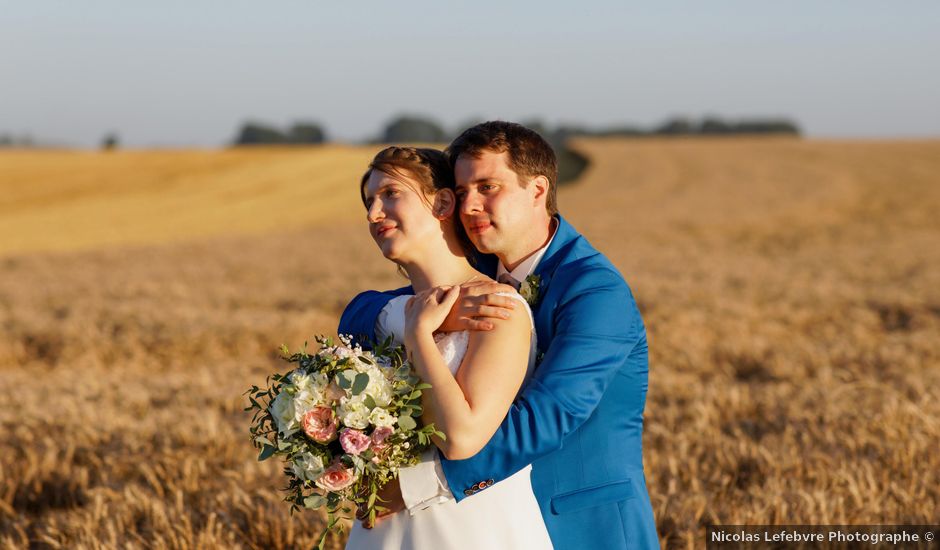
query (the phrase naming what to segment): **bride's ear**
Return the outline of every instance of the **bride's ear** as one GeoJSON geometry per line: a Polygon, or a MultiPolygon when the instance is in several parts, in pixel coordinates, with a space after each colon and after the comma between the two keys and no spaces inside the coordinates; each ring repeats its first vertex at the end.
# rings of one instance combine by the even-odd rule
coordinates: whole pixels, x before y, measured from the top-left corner
{"type": "Polygon", "coordinates": [[[453,216],[456,205],[456,197],[452,189],[441,189],[436,193],[432,210],[433,214],[438,220],[443,220],[453,216]]]}

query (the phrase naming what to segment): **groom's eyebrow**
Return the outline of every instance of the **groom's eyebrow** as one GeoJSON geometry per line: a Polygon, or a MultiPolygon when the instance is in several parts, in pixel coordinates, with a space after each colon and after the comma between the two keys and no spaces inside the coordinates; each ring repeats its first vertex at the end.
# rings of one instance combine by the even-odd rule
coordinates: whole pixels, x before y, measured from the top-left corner
{"type": "Polygon", "coordinates": [[[485,183],[494,183],[499,182],[497,178],[490,176],[484,176],[472,180],[466,184],[462,186],[459,183],[457,186],[458,188],[463,187],[468,187],[466,186],[470,185],[485,183]]]}

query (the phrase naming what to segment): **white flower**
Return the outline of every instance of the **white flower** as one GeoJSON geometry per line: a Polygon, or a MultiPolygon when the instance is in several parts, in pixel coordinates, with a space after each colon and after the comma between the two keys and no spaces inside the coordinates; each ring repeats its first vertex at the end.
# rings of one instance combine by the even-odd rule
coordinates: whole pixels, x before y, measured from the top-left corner
{"type": "Polygon", "coordinates": [[[295,421],[300,422],[306,412],[324,403],[324,396],[323,392],[319,392],[315,393],[310,391],[302,391],[294,395],[295,413],[295,421]]]}
{"type": "Polygon", "coordinates": [[[397,418],[393,416],[384,409],[376,407],[369,416],[370,423],[377,427],[391,427],[397,422],[397,418]]]}
{"type": "Polygon", "coordinates": [[[289,375],[289,379],[292,385],[300,392],[322,393],[328,383],[328,379],[326,374],[318,372],[309,374],[304,374],[298,371],[294,371],[289,375]]]}
{"type": "Polygon", "coordinates": [[[382,407],[387,407],[391,402],[393,395],[393,391],[391,386],[382,371],[377,367],[372,366],[367,373],[369,376],[369,382],[364,392],[373,398],[377,406],[382,407]]]}
{"type": "Polygon", "coordinates": [[[365,406],[360,397],[354,397],[352,398],[344,398],[341,402],[337,410],[337,415],[343,424],[347,427],[359,429],[364,429],[368,427],[370,410],[365,406]]]}
{"type": "Polygon", "coordinates": [[[326,397],[325,392],[329,382],[328,377],[323,373],[318,372],[309,374],[304,374],[299,371],[294,371],[289,375],[289,379],[295,390],[294,396],[295,408],[295,419],[299,422],[305,413],[313,408],[324,404],[326,397]]]}
{"type": "Polygon", "coordinates": [[[282,437],[288,437],[299,429],[299,424],[294,401],[287,391],[282,390],[275,398],[271,404],[269,410],[274,417],[279,431],[282,437]]]}
{"type": "Polygon", "coordinates": [[[322,458],[316,455],[309,453],[303,453],[295,458],[291,466],[294,473],[298,478],[311,481],[315,481],[324,472],[324,466],[322,458]]]}

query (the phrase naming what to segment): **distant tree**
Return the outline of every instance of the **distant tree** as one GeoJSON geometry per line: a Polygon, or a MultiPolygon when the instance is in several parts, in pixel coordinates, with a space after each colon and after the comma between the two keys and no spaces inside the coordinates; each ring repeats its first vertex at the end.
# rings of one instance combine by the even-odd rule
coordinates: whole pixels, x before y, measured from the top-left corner
{"type": "Polygon", "coordinates": [[[2,134],[0,137],[0,147],[8,147],[13,145],[14,141],[12,137],[6,134],[2,134]]]}
{"type": "Polygon", "coordinates": [[[234,142],[235,145],[251,145],[284,143],[288,141],[287,137],[277,129],[258,123],[250,122],[244,124],[234,142]]]}
{"type": "Polygon", "coordinates": [[[654,134],[665,135],[684,135],[693,133],[694,129],[693,123],[688,118],[682,117],[677,117],[667,121],[653,131],[654,134]]]}
{"type": "Polygon", "coordinates": [[[425,117],[405,115],[392,120],[385,128],[381,137],[380,141],[386,143],[416,142],[431,143],[439,143],[448,141],[448,137],[444,130],[437,122],[425,117]]]}
{"type": "Polygon", "coordinates": [[[715,117],[706,117],[701,123],[699,132],[703,134],[725,134],[732,133],[734,130],[732,125],[730,125],[722,120],[715,117]]]}
{"type": "Polygon", "coordinates": [[[454,139],[464,131],[470,128],[488,120],[483,117],[475,115],[474,116],[466,118],[457,125],[454,132],[452,134],[452,139],[454,139]]]}
{"type": "Polygon", "coordinates": [[[119,147],[119,138],[117,134],[112,132],[105,135],[101,142],[101,149],[107,151],[114,150],[119,147]]]}
{"type": "Polygon", "coordinates": [[[744,134],[777,134],[800,135],[800,129],[794,122],[784,119],[753,119],[739,122],[733,126],[735,133],[744,134]]]}
{"type": "Polygon", "coordinates": [[[327,140],[323,128],[317,124],[309,122],[300,122],[293,125],[287,133],[287,141],[296,144],[320,144],[327,140]]]}
{"type": "Polygon", "coordinates": [[[589,164],[589,160],[585,156],[563,144],[564,145],[554,147],[556,153],[558,168],[558,184],[561,185],[578,179],[589,164]]]}
{"type": "Polygon", "coordinates": [[[545,123],[539,119],[520,120],[520,124],[532,130],[541,135],[545,139],[550,141],[553,133],[545,123]]]}

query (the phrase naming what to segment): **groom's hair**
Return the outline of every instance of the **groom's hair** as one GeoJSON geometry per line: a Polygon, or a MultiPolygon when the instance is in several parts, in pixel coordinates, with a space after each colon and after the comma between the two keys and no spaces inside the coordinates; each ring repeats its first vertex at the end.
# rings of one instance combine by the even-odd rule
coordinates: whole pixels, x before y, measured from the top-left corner
{"type": "Polygon", "coordinates": [[[543,176],[549,180],[549,186],[546,201],[546,210],[551,217],[558,212],[556,199],[557,163],[556,156],[552,148],[545,139],[536,132],[520,124],[504,121],[488,121],[469,128],[459,135],[445,151],[452,168],[456,165],[458,157],[463,154],[478,157],[485,151],[499,153],[508,152],[508,165],[517,175],[527,178],[543,176]]]}

